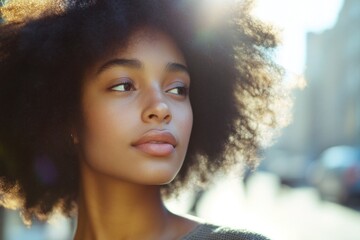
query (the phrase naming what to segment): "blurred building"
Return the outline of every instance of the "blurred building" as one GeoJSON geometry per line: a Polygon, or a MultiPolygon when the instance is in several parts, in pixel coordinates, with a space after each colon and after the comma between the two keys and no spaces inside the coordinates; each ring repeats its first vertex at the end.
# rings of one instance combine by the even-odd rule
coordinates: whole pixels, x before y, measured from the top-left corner
{"type": "Polygon", "coordinates": [[[321,33],[309,33],[307,37],[307,56],[306,61],[307,65],[306,69],[305,76],[308,81],[308,87],[305,101],[309,112],[307,115],[311,124],[306,124],[308,136],[307,142],[305,146],[307,151],[316,155],[326,148],[336,145],[356,145],[360,146],[360,1],[356,0],[345,0],[343,7],[339,14],[337,23],[333,28],[321,33]]]}
{"type": "Polygon", "coordinates": [[[306,65],[305,76],[307,83],[307,87],[302,91],[297,91],[295,94],[296,99],[294,109],[293,122],[284,133],[284,135],[275,147],[296,154],[306,155],[312,158],[317,156],[320,152],[329,147],[336,145],[351,145],[360,146],[360,0],[344,0],[344,4],[339,14],[337,22],[333,28],[320,33],[307,33],[307,40],[306,65]]]}
{"type": "Polygon", "coordinates": [[[318,157],[321,152],[327,148],[337,145],[348,145],[360,147],[360,0],[345,0],[336,23],[333,28],[320,33],[307,33],[306,69],[304,75],[307,81],[307,88],[295,91],[295,101],[293,111],[293,120],[291,124],[283,133],[277,144],[265,152],[264,168],[279,175],[284,182],[299,182],[303,179],[309,163],[318,157]]]}

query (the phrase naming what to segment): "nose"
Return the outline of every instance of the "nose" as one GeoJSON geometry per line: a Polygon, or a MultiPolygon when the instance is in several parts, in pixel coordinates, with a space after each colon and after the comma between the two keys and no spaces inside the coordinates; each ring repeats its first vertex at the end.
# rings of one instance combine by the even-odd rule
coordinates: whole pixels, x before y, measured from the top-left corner
{"type": "Polygon", "coordinates": [[[145,101],[145,107],[142,113],[142,119],[144,122],[151,123],[163,123],[167,124],[171,121],[172,117],[169,107],[164,98],[161,92],[156,90],[152,90],[151,92],[147,92],[146,94],[145,101]]]}

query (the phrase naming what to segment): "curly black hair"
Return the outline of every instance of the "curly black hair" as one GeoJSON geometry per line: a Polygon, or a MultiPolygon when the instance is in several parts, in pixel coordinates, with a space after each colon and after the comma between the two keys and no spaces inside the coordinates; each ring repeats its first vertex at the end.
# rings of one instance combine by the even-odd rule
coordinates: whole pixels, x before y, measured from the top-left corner
{"type": "Polygon", "coordinates": [[[195,177],[199,180],[206,181],[218,170],[226,171],[237,162],[246,163],[254,167],[258,161],[258,151],[267,130],[277,128],[280,122],[274,110],[278,100],[283,101],[284,93],[281,89],[282,70],[272,59],[272,53],[278,43],[277,34],[271,27],[252,17],[250,1],[236,1],[231,5],[222,7],[216,16],[210,14],[212,0],[82,0],[30,1],[12,0],[0,8],[3,20],[0,26],[0,200],[3,205],[9,204],[10,199],[18,199],[19,206],[27,217],[34,215],[46,217],[57,207],[65,214],[69,214],[76,204],[79,174],[78,155],[70,137],[70,131],[73,125],[81,126],[81,90],[84,72],[119,47],[126,47],[130,34],[139,28],[147,26],[161,30],[173,38],[185,56],[192,82],[190,98],[194,115],[194,124],[185,162],[174,181],[163,187],[165,195],[177,192],[195,177]]]}

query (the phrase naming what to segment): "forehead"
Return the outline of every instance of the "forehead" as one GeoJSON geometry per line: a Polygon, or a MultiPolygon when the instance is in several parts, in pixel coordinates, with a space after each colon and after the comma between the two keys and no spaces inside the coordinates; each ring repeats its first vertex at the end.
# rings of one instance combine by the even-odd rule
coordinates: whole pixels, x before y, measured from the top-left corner
{"type": "Polygon", "coordinates": [[[125,43],[113,47],[109,54],[103,56],[85,70],[84,79],[88,78],[88,76],[94,76],[103,65],[112,60],[117,59],[126,59],[140,61],[142,66],[144,65],[148,68],[157,68],[172,62],[181,64],[187,66],[184,56],[171,36],[166,33],[150,27],[145,27],[143,28],[139,28],[132,32],[125,43]]]}
{"type": "Polygon", "coordinates": [[[160,55],[165,59],[178,62],[185,64],[185,60],[183,55],[173,38],[164,32],[151,28],[140,28],[131,34],[125,48],[121,48],[116,51],[116,56],[127,57],[135,57],[140,59],[148,57],[154,57],[154,55],[158,56],[160,55]]]}

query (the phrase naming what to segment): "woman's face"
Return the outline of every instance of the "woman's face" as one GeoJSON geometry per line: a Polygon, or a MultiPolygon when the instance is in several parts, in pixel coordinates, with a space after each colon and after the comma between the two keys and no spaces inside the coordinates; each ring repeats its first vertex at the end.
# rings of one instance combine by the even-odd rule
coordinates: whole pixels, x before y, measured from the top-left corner
{"type": "Polygon", "coordinates": [[[164,184],[170,182],[176,175],[180,169],[184,160],[190,136],[193,118],[188,93],[190,79],[183,56],[173,40],[164,33],[149,29],[143,29],[137,31],[131,36],[128,47],[120,50],[107,59],[98,63],[96,67],[87,73],[84,82],[82,97],[82,104],[84,120],[84,127],[80,134],[76,137],[80,151],[81,166],[90,169],[94,172],[124,181],[142,184],[164,184]]]}

